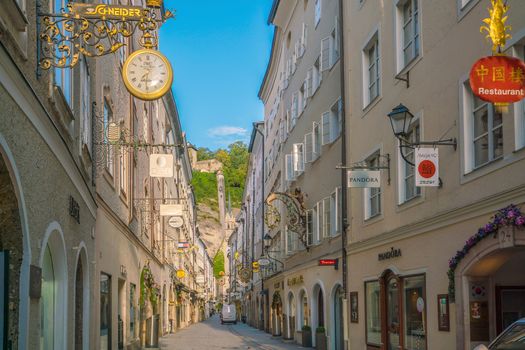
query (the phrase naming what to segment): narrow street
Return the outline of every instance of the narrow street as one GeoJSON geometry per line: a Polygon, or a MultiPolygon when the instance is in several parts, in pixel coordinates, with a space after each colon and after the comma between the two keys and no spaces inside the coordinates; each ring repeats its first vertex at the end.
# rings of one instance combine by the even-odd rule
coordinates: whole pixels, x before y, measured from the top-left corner
{"type": "Polygon", "coordinates": [[[242,350],[246,349],[267,350],[283,350],[302,349],[302,347],[295,344],[282,342],[282,338],[275,338],[268,334],[244,324],[240,323],[236,325],[225,324],[221,326],[219,316],[215,316],[205,321],[196,324],[165,337],[160,340],[160,349],[167,350],[183,349],[188,350],[231,349],[242,350]]]}

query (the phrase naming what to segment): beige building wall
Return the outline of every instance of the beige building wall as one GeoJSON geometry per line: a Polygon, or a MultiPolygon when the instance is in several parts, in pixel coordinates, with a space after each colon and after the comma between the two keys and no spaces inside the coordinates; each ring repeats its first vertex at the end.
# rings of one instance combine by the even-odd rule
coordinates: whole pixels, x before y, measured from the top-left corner
{"type": "MultiPolygon", "coordinates": [[[[478,232],[496,211],[512,203],[522,207],[525,199],[522,173],[525,166],[523,148],[523,103],[511,104],[502,117],[502,137],[494,142],[502,144],[501,155],[491,159],[485,164],[474,165],[475,161],[472,134],[474,130],[473,99],[467,87],[470,68],[477,59],[490,55],[491,46],[479,32],[482,19],[488,17],[489,1],[457,1],[439,2],[419,0],[412,2],[412,9],[418,8],[419,53],[405,65],[402,53],[403,33],[401,29],[403,1],[387,1],[381,7],[375,1],[347,2],[344,11],[346,105],[347,109],[348,164],[362,162],[375,152],[390,156],[391,183],[387,183],[388,171],[381,170],[381,210],[371,218],[365,204],[370,193],[362,189],[350,189],[349,292],[358,292],[359,322],[349,324],[350,348],[363,348],[367,341],[365,329],[377,326],[365,304],[374,298],[365,294],[365,282],[387,279],[390,273],[405,282],[411,274],[424,276],[423,293],[424,305],[424,337],[419,336],[419,345],[410,344],[414,348],[445,348],[470,349],[479,343],[487,344],[497,333],[495,282],[507,268],[516,271],[523,248],[515,241],[517,256],[500,246],[497,250],[481,249],[470,252],[456,270],[456,292],[448,297],[456,302],[450,304],[450,331],[439,331],[437,295],[448,293],[448,262],[464,245],[466,240],[478,232]],[[420,139],[426,141],[457,138],[458,148],[439,146],[440,177],[444,186],[422,188],[420,194],[406,199],[403,182],[407,170],[386,115],[400,103],[409,108],[420,128],[420,139]],[[476,340],[469,316],[471,303],[476,301],[467,291],[477,284],[486,284],[488,311],[485,340],[476,340]],[[379,95],[373,99],[368,98],[370,49],[375,41],[378,46],[379,95]],[[492,259],[502,266],[501,270],[475,265],[471,260],[476,256],[485,263],[492,259]],[[402,256],[379,261],[379,254],[389,252],[392,248],[401,250],[402,256]],[[397,78],[409,79],[409,84],[397,78]]],[[[513,3],[509,12],[508,24],[512,25],[512,38],[504,49],[508,55],[523,57],[525,29],[522,19],[525,13],[523,3],[513,3]]],[[[514,280],[506,283],[511,286],[523,286],[523,281],[514,280]]],[[[418,337],[414,333],[404,336],[409,341],[418,337]]],[[[388,304],[382,296],[378,302],[388,304]]],[[[488,114],[494,115],[490,105],[488,114]]]]}
{"type": "Polygon", "coordinates": [[[312,341],[315,346],[315,330],[319,325],[326,328],[327,343],[330,348],[342,337],[340,329],[334,326],[341,320],[335,318],[334,299],[342,280],[341,271],[335,271],[333,267],[317,267],[319,258],[340,258],[341,243],[340,239],[341,228],[340,209],[341,177],[335,167],[341,162],[341,79],[339,53],[339,1],[276,1],[270,15],[270,22],[276,26],[270,61],[259,96],[265,105],[265,125],[267,130],[265,140],[266,175],[265,198],[272,192],[284,192],[293,194],[300,189],[309,218],[308,232],[301,241],[298,234],[288,229],[288,216],[284,205],[274,201],[282,217],[280,224],[268,233],[273,237],[270,256],[277,260],[271,270],[266,272],[264,285],[268,290],[271,306],[265,314],[266,328],[273,333],[302,343],[301,329],[304,324],[312,327],[312,341]],[[309,317],[299,317],[299,296],[301,287],[306,292],[309,317]],[[303,276],[304,282],[289,287],[287,281],[297,275],[303,276]],[[316,303],[321,290],[324,308],[316,303]],[[276,308],[272,301],[279,297],[282,305],[276,308]],[[325,134],[323,141],[323,123],[325,134]]]}

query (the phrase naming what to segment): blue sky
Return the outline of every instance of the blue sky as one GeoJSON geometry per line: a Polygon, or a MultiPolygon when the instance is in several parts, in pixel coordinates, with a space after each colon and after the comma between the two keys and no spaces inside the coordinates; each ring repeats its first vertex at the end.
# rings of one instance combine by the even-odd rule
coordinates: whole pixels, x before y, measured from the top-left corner
{"type": "Polygon", "coordinates": [[[183,128],[190,142],[199,147],[207,147],[214,150],[237,140],[249,141],[253,121],[263,120],[263,106],[257,95],[269,58],[273,33],[273,27],[267,25],[267,19],[273,0],[164,0],[166,8],[176,11],[176,18],[165,23],[161,30],[160,49],[170,59],[174,72],[173,89],[183,128]]]}

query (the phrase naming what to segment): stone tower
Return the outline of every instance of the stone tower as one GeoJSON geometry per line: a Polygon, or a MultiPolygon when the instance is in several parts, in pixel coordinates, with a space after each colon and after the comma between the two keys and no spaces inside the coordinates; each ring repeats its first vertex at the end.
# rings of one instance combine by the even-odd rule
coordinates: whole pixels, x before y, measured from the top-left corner
{"type": "Polygon", "coordinates": [[[226,219],[225,221],[226,213],[225,188],[225,183],[224,176],[221,169],[217,173],[216,178],[217,176],[218,196],[219,216],[220,223],[223,229],[227,228],[226,227],[226,219]]]}

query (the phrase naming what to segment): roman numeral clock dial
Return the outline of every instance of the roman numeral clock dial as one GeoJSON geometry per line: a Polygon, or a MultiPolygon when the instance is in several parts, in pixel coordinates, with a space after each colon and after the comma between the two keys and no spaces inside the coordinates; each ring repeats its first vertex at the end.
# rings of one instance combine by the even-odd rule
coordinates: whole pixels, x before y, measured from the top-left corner
{"type": "Polygon", "coordinates": [[[128,57],[124,64],[122,74],[125,85],[129,92],[136,97],[143,100],[155,100],[160,98],[170,89],[173,78],[172,69],[170,64],[166,57],[157,51],[149,49],[142,49],[134,52],[128,57]]]}

